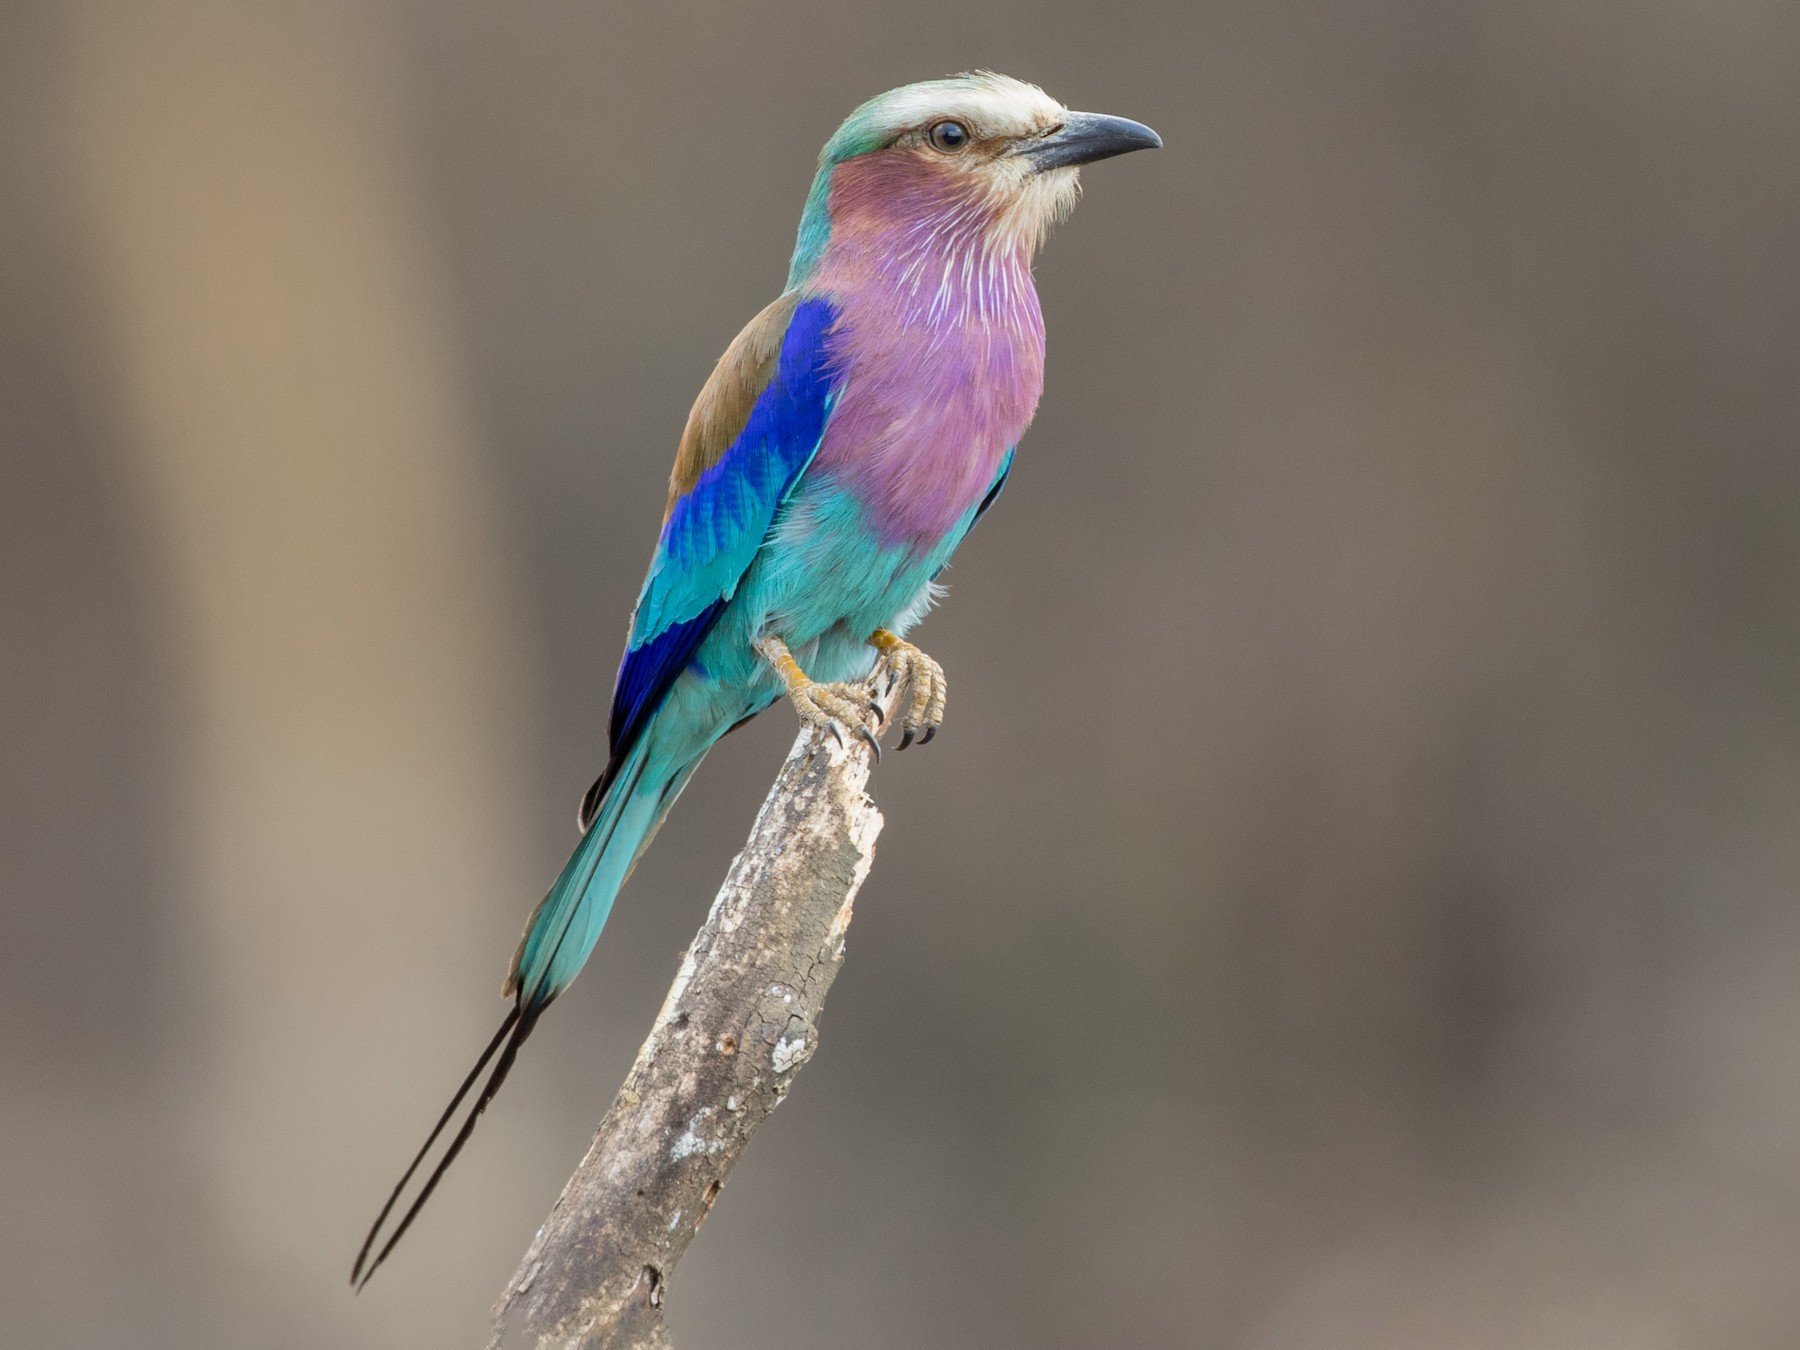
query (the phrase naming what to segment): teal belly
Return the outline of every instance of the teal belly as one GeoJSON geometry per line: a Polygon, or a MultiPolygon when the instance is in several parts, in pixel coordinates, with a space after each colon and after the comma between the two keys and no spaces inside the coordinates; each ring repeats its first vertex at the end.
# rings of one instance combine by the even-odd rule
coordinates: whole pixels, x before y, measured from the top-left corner
{"type": "Polygon", "coordinates": [[[770,705],[784,693],[784,684],[753,647],[765,634],[782,638],[808,675],[821,682],[856,680],[870,674],[877,656],[866,640],[879,627],[902,634],[930,606],[930,581],[946,564],[972,522],[974,511],[934,547],[886,546],[863,524],[861,505],[829,483],[803,484],[777,519],[770,534],[690,665],[670,690],[653,736],[672,743],[657,748],[679,756],[699,752],[738,722],[770,705]]]}

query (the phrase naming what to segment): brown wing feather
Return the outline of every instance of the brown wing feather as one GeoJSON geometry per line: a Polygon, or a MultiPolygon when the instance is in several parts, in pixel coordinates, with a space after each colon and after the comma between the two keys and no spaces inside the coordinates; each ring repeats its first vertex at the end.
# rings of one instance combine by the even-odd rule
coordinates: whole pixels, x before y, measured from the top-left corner
{"type": "Polygon", "coordinates": [[[709,467],[717,463],[742,432],[757,399],[774,374],[782,342],[799,297],[789,292],[776,300],[753,318],[726,349],[692,408],[681,439],[671,477],[669,498],[664,517],[709,467]]]}

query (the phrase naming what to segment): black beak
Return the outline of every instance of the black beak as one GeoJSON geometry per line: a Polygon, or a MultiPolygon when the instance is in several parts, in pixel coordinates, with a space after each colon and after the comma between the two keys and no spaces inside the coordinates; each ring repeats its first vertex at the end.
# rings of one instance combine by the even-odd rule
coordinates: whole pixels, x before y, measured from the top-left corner
{"type": "Polygon", "coordinates": [[[1147,148],[1162,148],[1161,138],[1151,128],[1129,119],[1099,114],[1074,112],[1067,115],[1061,127],[1044,137],[1019,144],[1015,152],[1027,158],[1035,171],[1081,165],[1147,148]]]}

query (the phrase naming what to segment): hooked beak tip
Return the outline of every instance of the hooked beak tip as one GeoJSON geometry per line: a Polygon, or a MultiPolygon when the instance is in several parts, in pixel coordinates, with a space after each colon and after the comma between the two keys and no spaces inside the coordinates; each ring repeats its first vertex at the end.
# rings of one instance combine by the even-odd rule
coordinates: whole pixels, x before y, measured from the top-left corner
{"type": "Polygon", "coordinates": [[[1139,150],[1162,148],[1162,138],[1150,127],[1129,119],[1107,115],[1075,112],[1068,114],[1061,127],[1046,136],[1020,146],[1018,152],[1029,160],[1036,171],[1042,172],[1053,168],[1077,166],[1139,150]]]}

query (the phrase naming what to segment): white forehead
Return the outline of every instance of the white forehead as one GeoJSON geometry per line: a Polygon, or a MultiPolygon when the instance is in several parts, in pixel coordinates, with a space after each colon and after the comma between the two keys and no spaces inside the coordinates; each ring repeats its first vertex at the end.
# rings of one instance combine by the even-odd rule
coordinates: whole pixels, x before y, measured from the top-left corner
{"type": "Polygon", "coordinates": [[[921,125],[938,118],[954,118],[967,122],[977,135],[1026,135],[1058,124],[1066,115],[1067,109],[1035,85],[992,72],[985,71],[917,83],[892,91],[878,99],[876,113],[885,128],[895,131],[921,125]]]}

